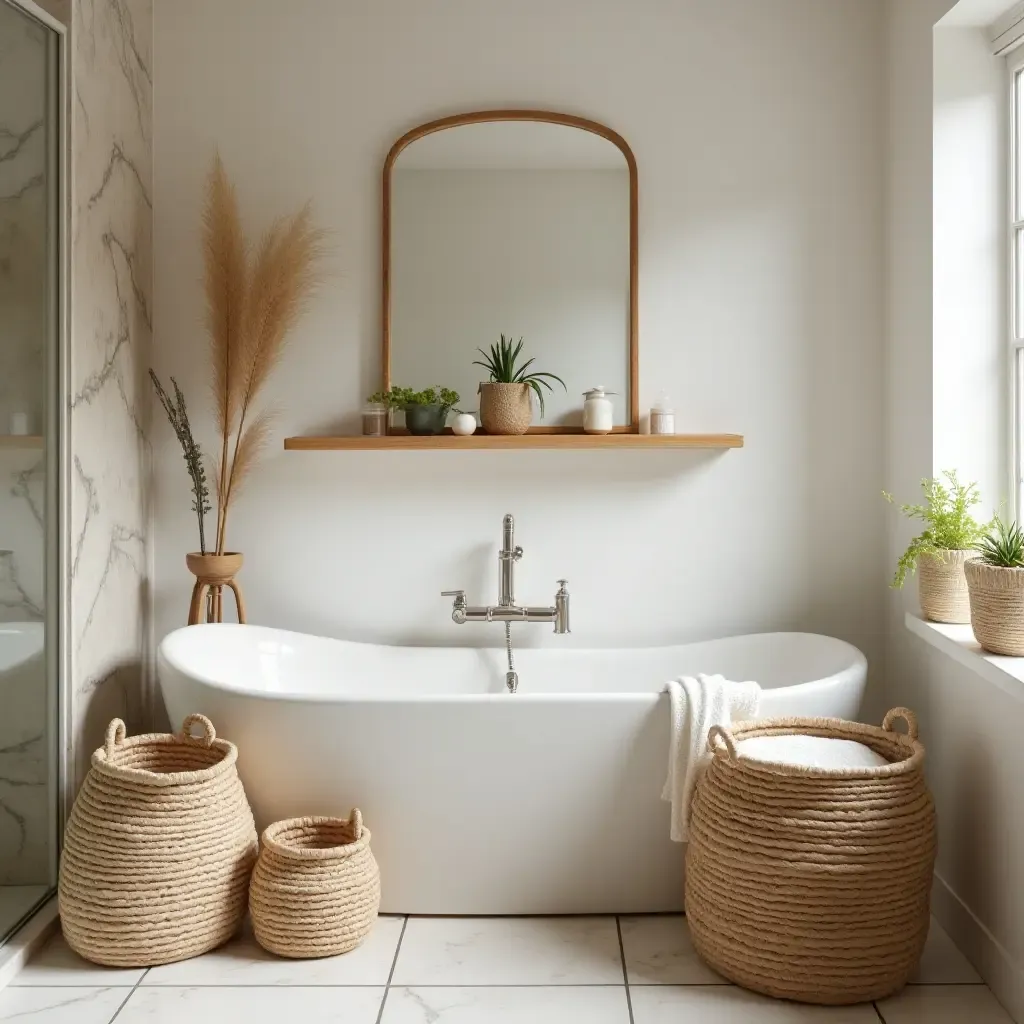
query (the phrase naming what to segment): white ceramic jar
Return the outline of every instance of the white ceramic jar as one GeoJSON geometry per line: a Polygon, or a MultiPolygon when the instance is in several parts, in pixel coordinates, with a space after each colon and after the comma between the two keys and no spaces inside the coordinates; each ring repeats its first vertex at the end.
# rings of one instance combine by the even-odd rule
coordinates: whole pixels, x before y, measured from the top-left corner
{"type": "Polygon", "coordinates": [[[584,393],[585,399],[583,410],[583,428],[586,433],[605,434],[611,432],[613,425],[613,404],[605,390],[603,386],[598,385],[584,393]]]}

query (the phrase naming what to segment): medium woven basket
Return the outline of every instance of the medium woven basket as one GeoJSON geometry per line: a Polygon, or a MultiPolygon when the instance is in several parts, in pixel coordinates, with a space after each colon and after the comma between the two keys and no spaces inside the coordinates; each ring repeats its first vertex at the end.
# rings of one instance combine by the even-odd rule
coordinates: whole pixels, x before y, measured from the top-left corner
{"type": "Polygon", "coordinates": [[[973,552],[962,550],[944,550],[934,555],[922,555],[918,560],[917,566],[920,604],[923,615],[931,621],[947,623],[968,623],[971,619],[971,610],[964,564],[973,552]]]}
{"type": "Polygon", "coordinates": [[[100,965],[141,967],[171,962],[198,955],[222,944],[238,929],[245,915],[247,886],[258,848],[253,818],[236,770],[237,748],[216,736],[212,723],[202,715],[187,716],[180,734],[145,734],[126,739],[124,722],[114,719],[107,729],[104,746],[92,754],[92,766],[79,793],[66,830],[61,858],[58,898],[63,931],[69,946],[85,958],[100,965]],[[190,736],[194,723],[203,726],[203,737],[190,736]]]}
{"type": "Polygon", "coordinates": [[[936,846],[936,824],[933,802],[923,776],[924,747],[918,742],[916,717],[906,708],[890,710],[880,728],[828,718],[772,719],[739,724],[730,731],[713,726],[709,735],[710,763],[696,789],[691,818],[691,837],[686,856],[686,911],[696,950],[714,969],[739,985],[771,996],[818,1004],[845,1004],[879,999],[901,989],[918,962],[929,927],[929,900],[936,846]],[[737,742],[754,736],[808,735],[857,741],[886,757],[888,765],[839,769],[814,768],[761,761],[739,756],[737,742]],[[897,718],[905,719],[909,732],[901,735],[891,728],[897,718]]]}
{"type": "Polygon", "coordinates": [[[380,899],[379,870],[370,848],[371,832],[364,827],[359,809],[353,809],[349,818],[307,817],[275,822],[263,832],[258,862],[252,876],[249,898],[255,936],[262,947],[281,956],[293,958],[315,958],[340,954],[357,947],[371,929],[378,914],[380,899]]]}
{"type": "Polygon", "coordinates": [[[980,645],[991,653],[1012,656],[1024,656],[1024,569],[990,566],[978,558],[970,558],[964,565],[970,596],[971,622],[974,634],[980,645]]]}
{"type": "Polygon", "coordinates": [[[492,382],[479,384],[481,424],[489,434],[508,435],[521,435],[528,431],[532,421],[533,412],[530,386],[526,384],[514,383],[497,383],[492,382]]]}

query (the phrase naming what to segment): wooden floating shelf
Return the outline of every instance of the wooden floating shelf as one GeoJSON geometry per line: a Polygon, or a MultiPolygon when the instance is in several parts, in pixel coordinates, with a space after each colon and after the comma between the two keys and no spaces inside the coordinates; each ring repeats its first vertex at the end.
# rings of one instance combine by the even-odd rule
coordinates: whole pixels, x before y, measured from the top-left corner
{"type": "Polygon", "coordinates": [[[36,435],[0,435],[0,449],[41,449],[43,446],[43,437],[36,435]]]}
{"type": "Polygon", "coordinates": [[[624,433],[598,434],[570,433],[529,433],[520,436],[478,434],[466,436],[444,434],[429,436],[393,435],[381,437],[361,436],[311,436],[289,437],[284,440],[284,450],[297,451],[367,450],[468,450],[479,449],[502,450],[535,449],[645,449],[649,450],[675,448],[696,449],[727,449],[744,447],[743,434],[684,434],[662,435],[624,433]]]}

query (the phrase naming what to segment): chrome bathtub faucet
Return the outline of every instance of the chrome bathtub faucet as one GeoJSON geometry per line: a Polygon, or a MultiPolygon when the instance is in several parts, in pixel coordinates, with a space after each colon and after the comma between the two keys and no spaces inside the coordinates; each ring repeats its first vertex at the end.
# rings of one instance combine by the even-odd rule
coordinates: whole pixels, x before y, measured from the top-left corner
{"type": "Polygon", "coordinates": [[[452,620],[459,625],[469,622],[505,622],[508,669],[505,683],[510,692],[515,693],[518,686],[518,676],[514,669],[511,640],[511,622],[553,622],[556,635],[570,633],[569,614],[569,594],[566,580],[560,579],[553,606],[516,606],[514,594],[514,566],[523,556],[522,548],[514,545],[514,519],[510,513],[503,517],[502,547],[499,551],[499,603],[495,606],[469,606],[464,590],[442,591],[442,596],[453,597],[452,620]]]}

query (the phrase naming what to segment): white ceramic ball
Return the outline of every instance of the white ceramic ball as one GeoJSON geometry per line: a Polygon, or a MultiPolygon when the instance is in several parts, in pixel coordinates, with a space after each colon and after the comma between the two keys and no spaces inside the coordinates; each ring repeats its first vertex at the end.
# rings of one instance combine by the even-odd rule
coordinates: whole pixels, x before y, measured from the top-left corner
{"type": "Polygon", "coordinates": [[[474,433],[477,427],[476,417],[471,413],[458,413],[452,422],[452,429],[454,434],[462,436],[470,435],[474,433]]]}

